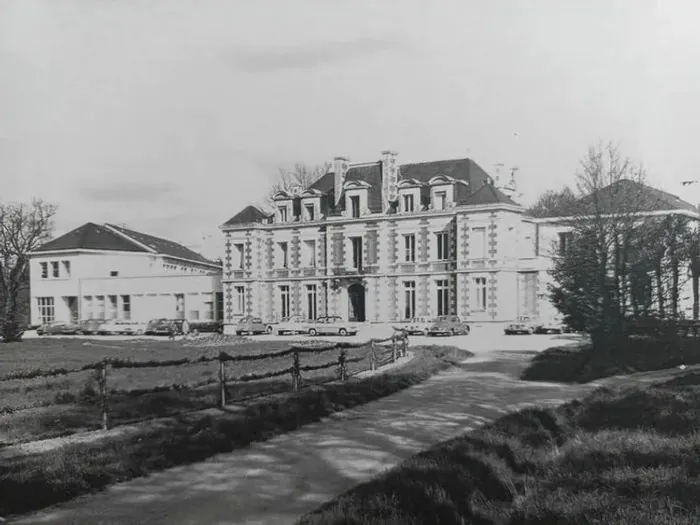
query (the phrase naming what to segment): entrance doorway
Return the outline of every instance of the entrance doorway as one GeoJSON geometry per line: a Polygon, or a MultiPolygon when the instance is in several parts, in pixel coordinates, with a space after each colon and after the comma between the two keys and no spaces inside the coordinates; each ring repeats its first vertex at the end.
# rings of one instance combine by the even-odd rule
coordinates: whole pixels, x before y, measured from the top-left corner
{"type": "Polygon", "coordinates": [[[360,322],[365,322],[366,318],[365,311],[365,287],[361,284],[357,283],[348,287],[348,296],[349,306],[348,310],[349,316],[349,321],[360,322]]]}

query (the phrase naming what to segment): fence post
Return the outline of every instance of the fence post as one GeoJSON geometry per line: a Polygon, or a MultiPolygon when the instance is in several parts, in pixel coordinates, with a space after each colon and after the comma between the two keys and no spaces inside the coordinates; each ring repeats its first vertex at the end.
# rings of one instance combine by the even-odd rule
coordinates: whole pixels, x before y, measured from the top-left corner
{"type": "Polygon", "coordinates": [[[407,332],[403,332],[402,343],[402,357],[406,357],[407,355],[408,344],[409,340],[407,332]]]}
{"type": "Polygon", "coordinates": [[[224,353],[220,351],[219,358],[219,370],[220,394],[220,406],[221,408],[225,407],[226,403],[226,370],[225,366],[224,353]]]}
{"type": "Polygon", "coordinates": [[[370,369],[373,373],[376,369],[376,344],[373,340],[371,343],[370,356],[370,369]]]}
{"type": "Polygon", "coordinates": [[[292,373],[292,381],[293,391],[297,392],[300,388],[301,379],[300,362],[299,352],[293,352],[293,361],[291,375],[292,373]]]}
{"type": "Polygon", "coordinates": [[[346,350],[342,348],[338,357],[338,369],[339,379],[344,382],[347,378],[346,361],[346,350]]]}
{"type": "Polygon", "coordinates": [[[391,338],[392,344],[392,359],[395,364],[397,360],[397,344],[396,335],[392,335],[392,340],[391,338]]]}
{"type": "Polygon", "coordinates": [[[108,397],[107,381],[109,364],[107,362],[103,362],[99,371],[100,375],[99,385],[100,387],[100,393],[102,424],[102,430],[108,430],[108,402],[107,395],[108,397]]]}

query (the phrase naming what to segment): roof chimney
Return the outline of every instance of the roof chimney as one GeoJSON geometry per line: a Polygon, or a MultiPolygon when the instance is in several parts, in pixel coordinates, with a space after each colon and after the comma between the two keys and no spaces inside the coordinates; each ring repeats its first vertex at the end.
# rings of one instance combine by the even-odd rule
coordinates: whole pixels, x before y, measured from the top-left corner
{"type": "Polygon", "coordinates": [[[382,211],[385,212],[388,210],[392,203],[398,199],[398,187],[399,165],[397,161],[397,153],[390,150],[386,150],[381,153],[382,192],[381,190],[382,200],[382,211]]]}
{"type": "Polygon", "coordinates": [[[349,169],[349,159],[345,157],[339,156],[334,158],[334,198],[336,207],[340,201],[346,176],[349,169]]]}

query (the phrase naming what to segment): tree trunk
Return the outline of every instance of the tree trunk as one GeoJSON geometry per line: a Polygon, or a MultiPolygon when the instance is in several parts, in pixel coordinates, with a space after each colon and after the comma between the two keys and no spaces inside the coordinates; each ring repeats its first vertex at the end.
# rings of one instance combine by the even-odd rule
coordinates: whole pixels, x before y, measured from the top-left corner
{"type": "Polygon", "coordinates": [[[660,259],[655,262],[655,269],[654,267],[656,282],[657,301],[658,309],[658,313],[661,318],[665,317],[664,293],[663,284],[662,264],[660,259]]]}
{"type": "Polygon", "coordinates": [[[698,320],[700,312],[700,267],[694,267],[691,269],[692,275],[692,283],[693,305],[693,319],[698,320]]]}
{"type": "Polygon", "coordinates": [[[678,316],[679,290],[679,264],[675,242],[671,243],[671,270],[672,274],[671,295],[671,308],[672,316],[675,320],[678,316]]]}

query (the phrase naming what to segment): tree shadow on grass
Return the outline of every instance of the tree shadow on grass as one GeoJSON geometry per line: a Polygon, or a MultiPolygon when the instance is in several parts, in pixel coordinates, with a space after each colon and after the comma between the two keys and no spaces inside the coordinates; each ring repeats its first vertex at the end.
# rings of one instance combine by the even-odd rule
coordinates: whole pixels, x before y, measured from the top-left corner
{"type": "MultiPolygon", "coordinates": [[[[326,501],[424,449],[484,424],[511,410],[539,404],[555,405],[580,392],[575,388],[534,387],[502,376],[450,370],[414,387],[384,398],[380,401],[337,414],[289,433],[233,452],[212,457],[201,463],[179,467],[111,487],[104,492],[83,498],[16,523],[86,523],[289,523],[326,501]]],[[[285,425],[292,428],[312,404],[320,415],[335,403],[331,393],[320,397],[308,391],[282,408],[267,407],[236,414],[242,424],[226,429],[227,422],[218,417],[193,427],[185,440],[164,433],[161,441],[152,445],[159,447],[163,455],[185,454],[204,457],[211,452],[211,438],[202,450],[197,449],[199,435],[218,433],[222,450],[233,439],[241,443],[280,431],[285,425]],[[275,421],[266,427],[255,422],[262,420],[275,421]],[[235,428],[240,432],[232,438],[231,430],[235,428]],[[275,409],[277,417],[269,417],[275,409]]],[[[154,461],[149,453],[139,453],[138,448],[127,446],[123,450],[123,461],[132,461],[136,470],[143,461],[154,461]]],[[[359,405],[364,394],[356,393],[359,405]]]]}

